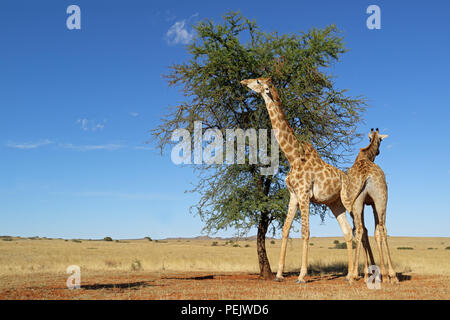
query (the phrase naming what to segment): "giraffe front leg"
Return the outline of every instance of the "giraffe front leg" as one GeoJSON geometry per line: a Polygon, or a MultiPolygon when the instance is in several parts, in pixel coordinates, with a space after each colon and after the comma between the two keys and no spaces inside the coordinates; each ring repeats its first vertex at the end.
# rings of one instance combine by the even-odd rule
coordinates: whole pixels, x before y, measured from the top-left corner
{"type": "Polygon", "coordinates": [[[305,277],[307,273],[308,261],[309,237],[310,234],[309,229],[309,198],[304,196],[300,203],[302,230],[303,249],[302,254],[302,263],[300,273],[298,278],[297,283],[305,283],[304,277],[305,277]]]}
{"type": "Polygon", "coordinates": [[[296,195],[291,192],[288,213],[287,217],[283,226],[282,233],[282,242],[280,255],[279,264],[275,281],[281,281],[284,279],[282,274],[284,269],[285,263],[286,252],[287,242],[289,235],[290,229],[294,218],[298,208],[298,204],[296,195]]]}
{"type": "Polygon", "coordinates": [[[386,250],[388,266],[389,272],[388,270],[390,280],[392,284],[398,284],[399,282],[398,277],[397,279],[396,273],[393,267],[392,260],[390,254],[390,252],[387,240],[387,232],[386,227],[387,226],[383,225],[382,232],[382,240],[384,247],[386,250]]]}

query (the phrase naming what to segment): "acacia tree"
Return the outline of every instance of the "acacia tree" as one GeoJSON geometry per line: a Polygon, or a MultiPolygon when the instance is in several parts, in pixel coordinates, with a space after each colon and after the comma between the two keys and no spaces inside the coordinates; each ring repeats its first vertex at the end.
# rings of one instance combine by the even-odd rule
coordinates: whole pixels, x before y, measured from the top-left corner
{"type": "MultiPolygon", "coordinates": [[[[263,99],[241,85],[240,80],[259,77],[271,77],[273,83],[278,88],[286,118],[300,140],[307,140],[313,144],[325,160],[337,165],[344,163],[346,156],[359,136],[355,130],[365,108],[364,98],[347,96],[346,91],[335,88],[332,77],[325,71],[346,51],[336,26],[330,26],[323,29],[313,29],[306,33],[292,34],[265,33],[252,21],[233,11],[223,16],[223,24],[216,24],[210,20],[204,20],[193,26],[196,35],[193,42],[186,47],[191,58],[185,63],[172,65],[166,77],[170,86],[181,86],[186,100],[172,110],[151,133],[162,153],[164,148],[172,143],[171,136],[174,129],[185,128],[193,132],[194,121],[202,121],[203,129],[217,129],[224,133],[226,129],[240,128],[271,129],[271,124],[263,99]]],[[[280,165],[277,174],[266,176],[261,174],[261,168],[265,165],[253,164],[199,165],[193,165],[199,177],[197,185],[190,191],[200,194],[200,201],[190,209],[205,222],[204,231],[211,234],[230,227],[244,235],[253,227],[257,227],[257,249],[261,277],[271,278],[272,274],[265,247],[265,238],[270,225],[273,231],[281,227],[286,216],[289,196],[284,179],[289,167],[284,155],[280,153],[280,165]]],[[[312,206],[312,214],[319,213],[324,218],[324,207],[312,206]]]]}

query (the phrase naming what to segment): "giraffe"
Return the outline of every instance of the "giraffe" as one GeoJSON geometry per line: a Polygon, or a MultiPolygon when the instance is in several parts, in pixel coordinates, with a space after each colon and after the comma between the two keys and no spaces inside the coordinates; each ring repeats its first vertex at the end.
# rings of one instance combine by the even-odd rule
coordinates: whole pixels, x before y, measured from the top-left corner
{"type": "MultiPolygon", "coordinates": [[[[375,220],[375,237],[380,259],[380,269],[383,282],[389,282],[385,267],[383,255],[383,245],[386,251],[389,273],[389,277],[392,283],[399,283],[393,267],[387,240],[387,230],[385,224],[386,217],[387,193],[387,184],[383,170],[373,162],[375,158],[379,153],[379,148],[382,140],[388,137],[379,133],[378,127],[375,132],[372,128],[369,134],[370,144],[366,147],[361,149],[353,165],[344,177],[341,192],[341,198],[344,205],[351,214],[353,218],[355,227],[356,249],[353,269],[353,275],[348,279],[351,282],[358,277],[358,267],[360,247],[361,241],[368,241],[367,234],[367,229],[365,229],[363,219],[363,210],[365,204],[372,206],[375,220]]],[[[365,279],[367,282],[367,251],[365,257],[365,279]]],[[[372,264],[374,263],[371,256],[372,264]]]]}
{"type": "Polygon", "coordinates": [[[340,170],[323,161],[316,150],[310,143],[304,142],[300,143],[296,137],[293,130],[288,124],[281,106],[281,102],[276,89],[273,85],[270,78],[259,78],[242,80],[241,84],[262,95],[266,105],[274,132],[281,149],[289,162],[290,168],[285,181],[290,195],[288,214],[282,229],[282,241],[279,265],[276,277],[277,282],[283,280],[282,275],[285,263],[287,241],[292,223],[298,208],[300,209],[301,215],[303,248],[301,269],[297,283],[305,283],[304,277],[307,273],[309,238],[309,210],[310,202],[327,205],[335,216],[343,232],[347,247],[348,269],[347,279],[350,280],[353,265],[352,244],[353,237],[352,230],[346,216],[346,210],[340,199],[341,185],[344,173],[340,170]]]}

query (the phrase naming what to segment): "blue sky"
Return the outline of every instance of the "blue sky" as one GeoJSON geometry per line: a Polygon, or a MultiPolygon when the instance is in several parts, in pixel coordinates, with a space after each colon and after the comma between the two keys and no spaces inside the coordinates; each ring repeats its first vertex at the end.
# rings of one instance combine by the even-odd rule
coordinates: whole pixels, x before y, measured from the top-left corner
{"type": "MultiPolygon", "coordinates": [[[[448,120],[450,116],[449,61],[450,3],[442,1],[279,1],[262,5],[260,1],[229,1],[218,3],[211,1],[82,1],[38,1],[4,0],[0,5],[0,235],[39,236],[75,238],[101,238],[107,235],[116,238],[199,236],[203,225],[199,218],[189,214],[188,207],[196,203],[198,196],[184,193],[195,180],[191,168],[173,165],[168,152],[162,156],[144,143],[150,139],[149,130],[157,126],[168,107],[184,100],[178,89],[168,87],[162,76],[171,64],[185,61],[188,57],[184,46],[193,36],[190,25],[206,17],[218,22],[226,11],[240,9],[244,15],[256,21],[266,32],[293,33],[335,23],[342,32],[349,50],[332,69],[338,88],[347,88],[352,95],[365,95],[371,106],[364,115],[365,121],[358,129],[362,134],[377,126],[390,137],[381,145],[381,154],[376,161],[385,171],[389,187],[387,219],[388,233],[395,236],[450,236],[450,211],[447,202],[450,192],[450,155],[448,139],[448,120]],[[366,9],[372,3],[381,7],[381,30],[368,30],[366,9]],[[76,3],[81,9],[81,30],[68,30],[66,7],[76,3]]],[[[323,225],[318,217],[311,217],[311,236],[341,236],[337,222],[329,217],[323,225]]],[[[372,210],[366,210],[368,232],[373,233],[372,210]]],[[[366,144],[365,140],[355,147],[354,156],[366,144]]],[[[217,235],[233,235],[231,229],[217,235]]]]}

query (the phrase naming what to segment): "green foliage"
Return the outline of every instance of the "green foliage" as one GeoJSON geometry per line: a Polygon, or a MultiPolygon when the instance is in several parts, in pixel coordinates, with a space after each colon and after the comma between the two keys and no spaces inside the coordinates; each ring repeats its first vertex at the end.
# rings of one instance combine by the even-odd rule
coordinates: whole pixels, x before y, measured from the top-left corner
{"type": "Polygon", "coordinates": [[[77,243],[82,243],[82,241],[78,239],[73,239],[70,241],[77,243]]]}
{"type": "MultiPolygon", "coordinates": [[[[333,243],[336,245],[331,249],[347,249],[347,243],[345,242],[339,243],[338,239],[337,241],[336,239],[333,243]]],[[[355,249],[356,247],[356,242],[354,241],[352,241],[352,248],[355,249]]]]}
{"type": "MultiPolygon", "coordinates": [[[[173,131],[178,128],[186,128],[193,132],[194,121],[202,121],[204,130],[211,128],[218,129],[225,135],[225,129],[271,129],[271,123],[263,99],[240,84],[243,79],[262,77],[271,77],[274,85],[278,88],[286,118],[299,140],[311,142],[325,160],[335,164],[342,164],[358,136],[355,131],[366,102],[359,97],[354,98],[346,95],[346,90],[336,88],[331,77],[326,71],[345,51],[343,40],[335,26],[329,26],[323,29],[312,28],[309,32],[294,34],[265,33],[254,22],[232,11],[223,16],[223,24],[217,24],[210,20],[203,20],[193,27],[197,35],[192,44],[187,46],[189,58],[186,62],[172,65],[166,77],[170,86],[180,87],[185,97],[185,101],[174,107],[158,127],[152,130],[153,139],[162,152],[173,143],[170,139],[173,131]]],[[[193,165],[199,177],[198,182],[191,191],[200,194],[200,201],[190,210],[205,222],[204,232],[213,233],[230,227],[244,234],[253,227],[262,225],[265,232],[270,224],[273,232],[284,223],[286,215],[289,195],[284,180],[289,167],[284,155],[280,152],[280,170],[273,176],[262,176],[259,171],[266,165],[243,164],[211,165],[193,165]]],[[[324,219],[326,207],[322,206],[312,206],[312,214],[317,213],[324,219]]]]}
{"type": "Polygon", "coordinates": [[[110,237],[108,236],[103,239],[105,241],[112,241],[114,240],[110,237]]]}
{"type": "MultiPolygon", "coordinates": [[[[149,241],[151,241],[153,240],[149,237],[148,237],[143,238],[149,241]]],[[[179,241],[179,240],[178,239],[178,241],[179,241]]]]}
{"type": "Polygon", "coordinates": [[[275,244],[276,242],[273,240],[270,241],[271,244],[275,244]]]}
{"type": "Polygon", "coordinates": [[[397,247],[397,250],[414,250],[414,248],[410,247],[397,247]]]}
{"type": "Polygon", "coordinates": [[[218,246],[218,242],[216,241],[214,241],[214,243],[213,241],[211,245],[214,246],[218,246]]]}
{"type": "Polygon", "coordinates": [[[447,247],[444,249],[449,250],[450,250],[450,247],[447,247]]]}

